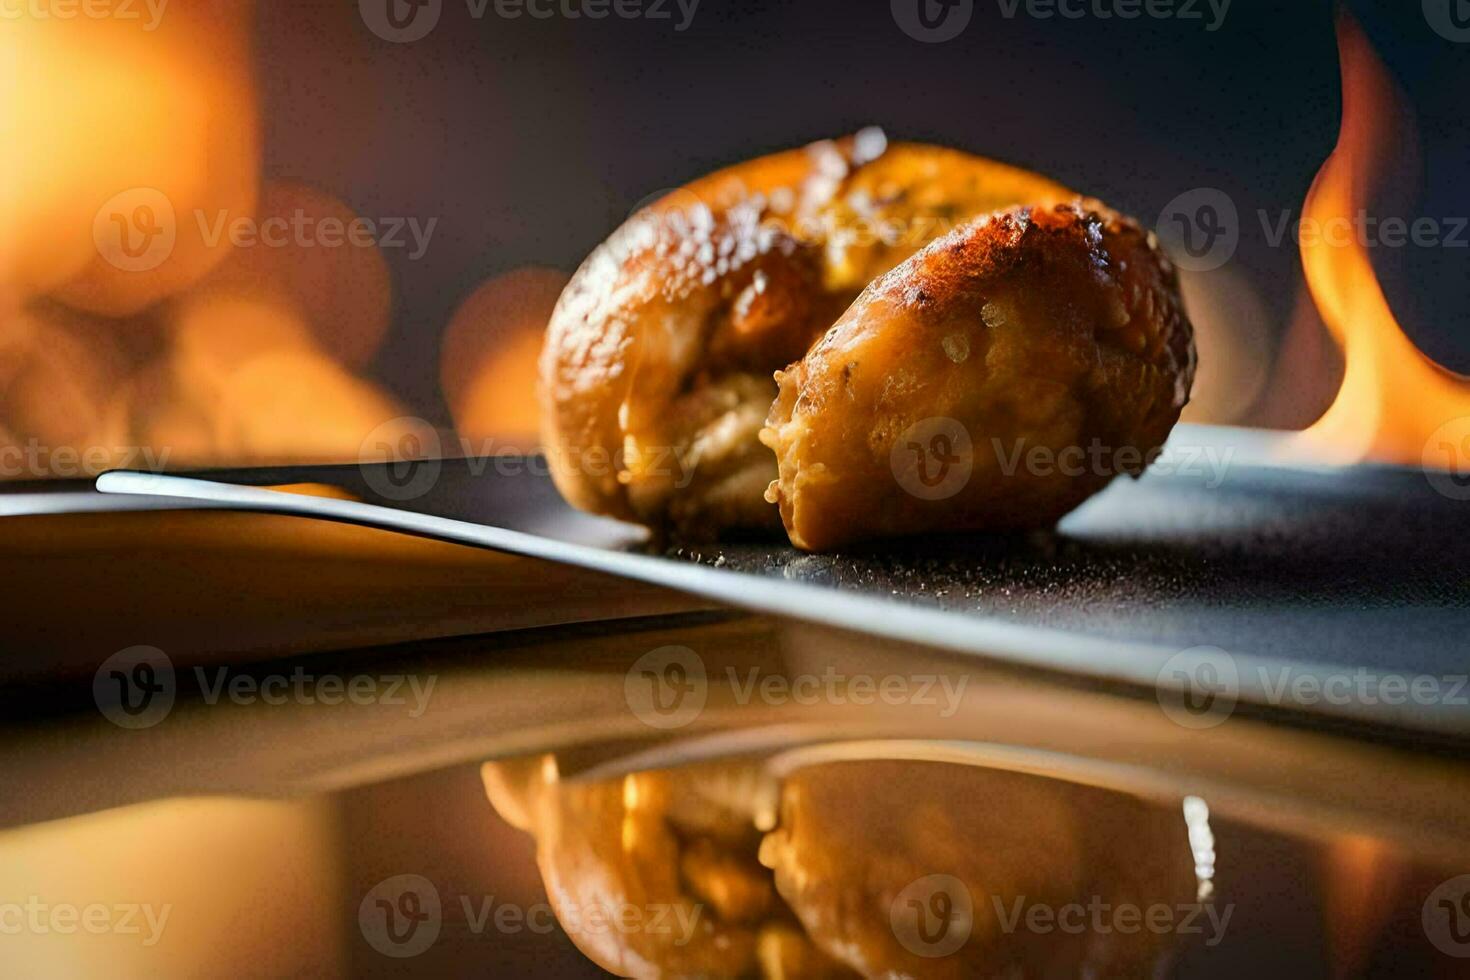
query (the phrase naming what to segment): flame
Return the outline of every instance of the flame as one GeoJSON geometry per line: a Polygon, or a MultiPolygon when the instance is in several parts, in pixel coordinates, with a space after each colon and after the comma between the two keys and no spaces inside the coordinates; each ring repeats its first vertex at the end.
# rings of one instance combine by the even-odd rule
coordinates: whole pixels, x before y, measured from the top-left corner
{"type": "Polygon", "coordinates": [[[197,209],[250,212],[255,201],[259,150],[256,102],[248,50],[250,3],[195,5],[166,12],[153,31],[121,18],[35,16],[35,6],[17,5],[0,32],[0,64],[7,68],[0,95],[0,223],[6,244],[0,246],[0,295],[23,300],[50,293],[76,309],[113,316],[131,315],[197,280],[224,256],[226,249],[208,241],[188,215],[197,209]],[[143,197],[168,201],[173,216],[158,215],[158,223],[172,226],[177,237],[167,260],[145,271],[124,271],[105,260],[93,242],[99,220],[106,228],[106,211],[143,197]]]}
{"type": "Polygon", "coordinates": [[[0,476],[78,476],[116,465],[200,466],[356,460],[370,434],[385,438],[414,428],[395,398],[360,376],[388,334],[393,297],[387,263],[373,244],[303,243],[291,228],[351,228],[357,216],[345,203],[313,187],[285,180],[261,184],[253,1],[172,6],[146,30],[129,18],[51,17],[21,3],[0,34],[0,310],[0,451],[36,450],[0,476]],[[154,263],[122,263],[108,236],[140,215],[147,204],[150,242],[164,234],[154,263]],[[238,245],[229,230],[249,220],[262,232],[252,245],[238,245]]]}
{"type": "Polygon", "coordinates": [[[494,439],[501,445],[528,450],[536,446],[539,414],[535,392],[536,364],[545,328],[568,276],[559,270],[535,266],[515,269],[485,281],[456,310],[444,335],[441,350],[441,382],[461,438],[477,441],[470,445],[471,454],[494,449],[487,440],[494,439]]]}
{"type": "Polygon", "coordinates": [[[1338,144],[1319,172],[1304,205],[1304,226],[1323,230],[1323,234],[1302,237],[1301,253],[1308,286],[1327,326],[1344,350],[1345,374],[1338,395],[1323,416],[1299,436],[1297,446],[1315,458],[1338,464],[1368,460],[1417,464],[1422,458],[1441,468],[1455,463],[1455,454],[1447,458],[1434,433],[1470,413],[1470,380],[1441,368],[1419,351],[1398,325],[1358,234],[1333,236],[1327,229],[1355,227],[1356,216],[1368,210],[1368,195],[1381,175],[1394,144],[1389,127],[1399,111],[1394,84],[1361,29],[1345,14],[1338,23],[1343,95],[1343,116],[1338,144]]]}
{"type": "MultiPolygon", "coordinates": [[[[260,228],[277,228],[278,237],[268,244],[232,248],[227,256],[194,291],[191,301],[206,303],[235,298],[263,301],[298,315],[320,347],[350,367],[363,368],[374,358],[387,333],[393,303],[388,265],[380,249],[362,245],[335,247],[308,244],[283,231],[294,222],[306,222],[317,228],[334,221],[339,228],[350,228],[360,216],[339,200],[311,186],[293,181],[274,181],[263,187],[256,215],[260,228]]],[[[249,324],[230,324],[231,331],[249,324]]]]}

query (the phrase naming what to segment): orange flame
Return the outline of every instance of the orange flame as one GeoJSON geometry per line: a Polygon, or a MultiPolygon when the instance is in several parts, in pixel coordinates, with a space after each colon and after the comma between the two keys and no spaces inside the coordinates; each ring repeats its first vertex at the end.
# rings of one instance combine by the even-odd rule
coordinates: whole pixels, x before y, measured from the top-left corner
{"type": "MultiPolygon", "coordinates": [[[[1327,412],[1300,436],[1300,447],[1313,457],[1340,464],[1371,460],[1451,467],[1465,455],[1453,442],[1440,445],[1435,432],[1470,414],[1470,380],[1445,370],[1427,358],[1402,331],[1389,306],[1359,234],[1343,234],[1368,207],[1368,195],[1381,174],[1393,145],[1389,126],[1398,111],[1393,82],[1361,29],[1344,14],[1338,24],[1343,94],[1343,116],[1338,144],[1317,175],[1304,206],[1304,226],[1321,232],[1302,236],[1301,253],[1308,286],[1326,324],[1344,349],[1345,373],[1341,388],[1327,412]]],[[[1470,435],[1470,421],[1465,421],[1463,434],[1470,435]]]]}
{"type": "Polygon", "coordinates": [[[112,465],[200,466],[355,460],[374,444],[418,432],[394,397],[362,376],[389,330],[393,297],[387,263],[374,245],[296,241],[235,244],[228,228],[240,221],[352,225],[358,215],[326,192],[295,182],[260,183],[253,0],[178,4],[145,30],[129,17],[61,16],[21,3],[0,32],[0,242],[0,449],[9,461],[0,477],[82,476],[112,465]],[[159,261],[136,268],[118,264],[104,247],[110,220],[141,212],[147,204],[150,230],[169,233],[159,261]]]}

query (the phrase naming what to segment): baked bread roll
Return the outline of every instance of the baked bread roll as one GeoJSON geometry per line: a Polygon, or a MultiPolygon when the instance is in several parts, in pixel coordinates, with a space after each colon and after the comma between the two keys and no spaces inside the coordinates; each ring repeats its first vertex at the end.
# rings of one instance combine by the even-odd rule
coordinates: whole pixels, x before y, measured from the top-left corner
{"type": "Polygon", "coordinates": [[[1187,400],[1195,365],[1192,331],[1181,302],[1176,273],[1150,233],[1095,201],[1009,209],[954,231],[876,280],[801,361],[778,374],[780,391],[761,439],[776,452],[780,478],[769,488],[793,544],[807,550],[827,550],[865,539],[954,530],[1015,530],[1049,526],[1121,473],[1138,476],[1163,443],[1187,400]]]}
{"type": "Polygon", "coordinates": [[[757,159],[693,182],[632,217],[587,259],[565,290],[551,318],[540,364],[543,443],[553,478],[565,498],[579,508],[672,531],[683,538],[707,539],[735,529],[778,529],[781,517],[764,495],[778,475],[775,456],[758,441],[777,390],[772,373],[802,357],[868,283],[944,233],[976,217],[1017,204],[1071,199],[1070,192],[1040,176],[957,151],[916,144],[889,145],[876,130],[757,159]]]}

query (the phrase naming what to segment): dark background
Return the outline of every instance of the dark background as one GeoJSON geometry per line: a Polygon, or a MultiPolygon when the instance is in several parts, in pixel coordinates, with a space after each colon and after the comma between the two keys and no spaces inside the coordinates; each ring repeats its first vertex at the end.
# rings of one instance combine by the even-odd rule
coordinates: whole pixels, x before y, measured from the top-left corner
{"type": "MultiPolygon", "coordinates": [[[[1269,246],[1256,210],[1298,213],[1311,181],[1336,141],[1341,106],[1333,5],[1329,0],[1235,0],[1220,30],[1207,32],[1205,20],[1004,18],[996,0],[976,0],[971,25],[952,42],[923,44],[899,30],[887,0],[702,0],[688,30],[676,32],[677,20],[508,19],[470,16],[464,0],[445,0],[439,25],[422,41],[395,45],[369,32],[354,2],[263,3],[258,26],[267,177],[302,179],[331,191],[364,215],[439,218],[428,252],[413,262],[404,249],[387,250],[395,288],[395,328],[373,367],[376,375],[416,408],[446,420],[438,384],[439,336],[457,304],[490,275],[530,263],[570,270],[648,194],[755,155],[878,124],[893,138],[940,142],[1033,168],[1153,223],[1166,202],[1194,187],[1217,187],[1233,197],[1241,213],[1241,245],[1230,267],[1248,278],[1268,309],[1270,329],[1250,357],[1273,362],[1301,286],[1300,261],[1295,245],[1269,246]]],[[[1431,30],[1418,0],[1352,0],[1344,6],[1360,21],[1412,106],[1421,137],[1394,148],[1395,174],[1379,214],[1445,218],[1470,214],[1470,44],[1455,44],[1431,30]]],[[[1470,372],[1469,249],[1407,247],[1374,251],[1394,312],[1425,352],[1448,367],[1470,372]]]]}

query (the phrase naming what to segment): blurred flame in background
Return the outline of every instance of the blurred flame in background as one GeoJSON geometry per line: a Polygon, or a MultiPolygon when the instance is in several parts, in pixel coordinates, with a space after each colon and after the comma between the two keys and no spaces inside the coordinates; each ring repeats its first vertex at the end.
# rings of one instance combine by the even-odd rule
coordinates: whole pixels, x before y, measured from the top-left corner
{"type": "Polygon", "coordinates": [[[191,284],[224,257],[225,247],[210,247],[191,222],[183,222],[171,260],[148,272],[127,273],[107,263],[94,247],[93,229],[99,206],[122,191],[147,186],[166,196],[181,212],[199,207],[249,213],[255,202],[258,159],[258,127],[247,42],[252,10],[249,2],[205,2],[167,13],[151,31],[134,20],[80,16],[61,20],[30,5],[14,5],[0,34],[0,60],[8,76],[0,90],[0,143],[5,180],[0,183],[0,224],[5,242],[0,258],[0,297],[12,304],[51,292],[76,309],[114,316],[130,315],[191,284]]]}
{"type": "MultiPolygon", "coordinates": [[[[1302,238],[1301,254],[1308,286],[1326,325],[1344,350],[1345,370],[1342,385],[1327,412],[1296,439],[1293,445],[1312,457],[1343,464],[1371,460],[1409,464],[1427,463],[1449,469],[1462,459],[1470,460],[1470,442],[1437,455],[1425,444],[1439,428],[1470,414],[1470,380],[1439,367],[1415,347],[1396,321],[1371,263],[1368,250],[1354,233],[1346,243],[1322,235],[1302,238]]],[[[1304,219],[1318,228],[1356,227],[1356,216],[1368,210],[1369,196],[1396,148],[1391,127],[1401,111],[1394,83],[1360,27],[1345,13],[1337,18],[1344,110],[1338,145],[1318,174],[1304,205],[1304,219]]]]}
{"type": "Polygon", "coordinates": [[[458,430],[473,455],[505,448],[531,449],[536,445],[539,411],[529,379],[535,379],[542,335],[557,300],[569,277],[559,270],[542,267],[523,267],[495,277],[482,284],[453,314],[441,346],[441,382],[458,430]]]}
{"type": "Polygon", "coordinates": [[[0,34],[0,175],[0,446],[37,446],[35,462],[4,468],[7,477],[84,475],[114,465],[192,466],[356,459],[369,432],[380,446],[420,428],[388,394],[360,376],[386,337],[393,303],[388,266],[375,244],[326,245],[286,230],[267,243],[233,244],[231,225],[263,229],[272,218],[349,226],[357,216],[341,200],[287,180],[261,183],[258,111],[250,47],[254,5],[240,0],[202,0],[168,7],[152,28],[124,18],[55,17],[22,4],[0,34]],[[103,248],[114,218],[126,229],[167,226],[173,245],[153,268],[119,268],[103,248]],[[129,447],[147,447],[152,455],[140,458],[129,447]]]}

